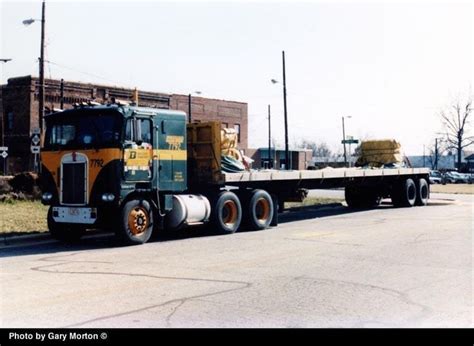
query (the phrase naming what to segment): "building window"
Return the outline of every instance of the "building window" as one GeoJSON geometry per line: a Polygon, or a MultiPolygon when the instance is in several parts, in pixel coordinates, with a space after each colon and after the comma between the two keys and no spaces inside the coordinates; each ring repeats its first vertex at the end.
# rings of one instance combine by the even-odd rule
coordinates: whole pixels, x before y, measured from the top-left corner
{"type": "Polygon", "coordinates": [[[234,128],[236,131],[239,144],[241,141],[241,137],[240,124],[234,124],[234,128]]]}
{"type": "Polygon", "coordinates": [[[14,118],[14,114],[13,111],[9,111],[8,113],[7,111],[6,124],[6,128],[8,131],[12,131],[13,129],[14,118]]]}

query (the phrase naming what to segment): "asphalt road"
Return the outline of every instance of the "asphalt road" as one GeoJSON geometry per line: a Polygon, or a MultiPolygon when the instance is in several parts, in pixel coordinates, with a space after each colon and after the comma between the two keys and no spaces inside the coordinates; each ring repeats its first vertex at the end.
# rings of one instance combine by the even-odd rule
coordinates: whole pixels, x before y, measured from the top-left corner
{"type": "Polygon", "coordinates": [[[383,205],[377,210],[351,212],[345,207],[317,210],[309,208],[297,212],[285,213],[278,228],[257,232],[243,232],[228,236],[206,236],[197,231],[157,237],[153,242],[141,246],[121,247],[114,244],[110,235],[87,237],[78,245],[63,245],[54,241],[33,245],[18,245],[0,248],[0,327],[273,327],[473,327],[473,236],[473,201],[470,195],[433,195],[429,206],[404,209],[383,205]]]}

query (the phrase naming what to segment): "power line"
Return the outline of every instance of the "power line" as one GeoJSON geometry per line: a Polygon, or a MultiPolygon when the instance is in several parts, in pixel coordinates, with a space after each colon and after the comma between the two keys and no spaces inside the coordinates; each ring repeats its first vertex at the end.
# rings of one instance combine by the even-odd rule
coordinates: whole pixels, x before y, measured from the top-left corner
{"type": "Polygon", "coordinates": [[[112,83],[117,84],[117,82],[107,78],[94,74],[87,72],[86,72],[70,67],[60,64],[47,60],[48,63],[58,67],[61,68],[79,73],[104,80],[112,83]]]}

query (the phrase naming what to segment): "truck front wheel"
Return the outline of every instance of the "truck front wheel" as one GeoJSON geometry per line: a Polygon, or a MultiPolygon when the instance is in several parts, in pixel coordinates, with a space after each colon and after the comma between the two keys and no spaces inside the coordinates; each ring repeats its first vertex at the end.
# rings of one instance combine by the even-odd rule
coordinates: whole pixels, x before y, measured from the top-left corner
{"type": "Polygon", "coordinates": [[[126,202],[122,209],[122,215],[121,219],[122,223],[117,232],[119,239],[124,242],[131,245],[142,244],[148,241],[151,236],[153,229],[153,215],[151,207],[148,201],[144,200],[131,200],[126,202]]]}
{"type": "Polygon", "coordinates": [[[211,214],[211,223],[215,231],[220,234],[228,234],[236,232],[240,225],[242,218],[242,210],[240,201],[236,194],[228,191],[224,191],[219,194],[212,205],[211,214]]]}
{"type": "Polygon", "coordinates": [[[59,223],[54,220],[52,214],[52,207],[50,207],[48,211],[47,222],[49,231],[52,237],[60,241],[70,243],[79,241],[82,236],[83,236],[85,232],[85,228],[78,225],[63,223],[59,223]]]}

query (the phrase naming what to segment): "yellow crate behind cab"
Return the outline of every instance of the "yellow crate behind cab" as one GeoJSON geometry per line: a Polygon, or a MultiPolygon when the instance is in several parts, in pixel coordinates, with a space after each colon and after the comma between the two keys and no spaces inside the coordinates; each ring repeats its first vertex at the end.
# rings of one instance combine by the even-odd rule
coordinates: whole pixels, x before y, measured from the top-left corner
{"type": "Polygon", "coordinates": [[[200,184],[205,183],[220,184],[224,182],[224,177],[221,171],[221,122],[205,122],[203,123],[197,123],[187,124],[187,138],[188,176],[188,180],[190,184],[200,184]]]}

